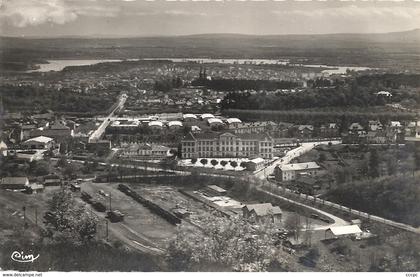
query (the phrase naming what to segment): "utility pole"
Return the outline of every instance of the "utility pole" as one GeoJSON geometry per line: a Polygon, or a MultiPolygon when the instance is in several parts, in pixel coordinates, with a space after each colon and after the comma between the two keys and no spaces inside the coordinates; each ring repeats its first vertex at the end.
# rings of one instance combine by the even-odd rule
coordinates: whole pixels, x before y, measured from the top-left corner
{"type": "Polygon", "coordinates": [[[38,216],[37,207],[35,207],[35,221],[37,227],[38,225],[38,216]]]}
{"type": "Polygon", "coordinates": [[[109,210],[112,211],[111,200],[111,192],[109,195],[109,210]]]}
{"type": "Polygon", "coordinates": [[[26,230],[26,224],[27,226],[26,219],[26,206],[24,206],[22,207],[24,219],[24,227],[26,230]]]}
{"type": "Polygon", "coordinates": [[[106,223],[106,241],[108,241],[109,231],[108,225],[108,221],[109,220],[105,219],[106,223]]]}

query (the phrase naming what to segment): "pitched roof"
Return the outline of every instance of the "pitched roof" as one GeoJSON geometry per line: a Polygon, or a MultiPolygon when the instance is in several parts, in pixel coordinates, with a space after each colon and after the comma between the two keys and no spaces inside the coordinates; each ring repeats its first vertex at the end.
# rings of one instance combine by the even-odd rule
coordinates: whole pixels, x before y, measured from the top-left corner
{"type": "Polygon", "coordinates": [[[228,124],[237,123],[241,123],[242,121],[240,119],[236,118],[229,118],[226,120],[228,124]]]}
{"type": "Polygon", "coordinates": [[[59,130],[69,130],[70,128],[61,123],[56,121],[55,123],[50,126],[50,129],[59,130]]]}
{"type": "Polygon", "coordinates": [[[222,120],[221,120],[217,118],[209,118],[208,121],[209,124],[215,124],[213,123],[223,124],[222,120]]]}
{"type": "Polygon", "coordinates": [[[346,225],[348,226],[343,226],[331,227],[326,231],[331,231],[333,235],[340,236],[338,235],[342,235],[357,234],[362,233],[362,231],[359,227],[358,225],[346,225]]]}
{"type": "Polygon", "coordinates": [[[254,211],[258,217],[259,216],[274,215],[282,214],[282,213],[281,209],[277,206],[272,206],[272,204],[270,203],[263,203],[261,204],[257,204],[245,205],[244,208],[246,208],[249,212],[254,211]]]}
{"type": "Polygon", "coordinates": [[[318,169],[321,167],[315,162],[308,162],[304,163],[301,163],[287,164],[279,166],[280,169],[284,171],[293,171],[297,170],[314,169],[318,169]]]}
{"type": "Polygon", "coordinates": [[[1,184],[4,185],[4,184],[11,185],[24,185],[28,182],[28,178],[26,177],[5,177],[1,179],[1,184]]]}
{"type": "Polygon", "coordinates": [[[54,140],[53,139],[53,138],[48,137],[44,136],[37,136],[39,137],[35,137],[27,140],[23,143],[31,142],[48,143],[54,140]]]}

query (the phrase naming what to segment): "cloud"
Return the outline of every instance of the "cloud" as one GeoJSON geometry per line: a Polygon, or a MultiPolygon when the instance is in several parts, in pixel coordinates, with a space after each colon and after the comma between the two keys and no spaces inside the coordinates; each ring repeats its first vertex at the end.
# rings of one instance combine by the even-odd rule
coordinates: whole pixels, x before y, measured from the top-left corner
{"type": "Polygon", "coordinates": [[[10,24],[17,27],[24,27],[34,25],[38,25],[46,23],[64,24],[75,20],[80,16],[103,16],[108,17],[117,15],[119,11],[119,8],[115,6],[105,6],[96,4],[94,0],[83,2],[59,0],[5,0],[0,6],[0,18],[10,24]]]}
{"type": "Polygon", "coordinates": [[[276,11],[273,11],[274,14],[285,16],[284,15],[300,16],[310,18],[320,18],[325,17],[341,19],[355,19],[357,20],[362,19],[379,20],[402,19],[413,19],[417,20],[420,16],[420,8],[418,7],[399,6],[389,7],[377,7],[373,6],[369,7],[362,7],[354,5],[347,6],[338,7],[330,8],[321,8],[309,10],[276,11]]]}

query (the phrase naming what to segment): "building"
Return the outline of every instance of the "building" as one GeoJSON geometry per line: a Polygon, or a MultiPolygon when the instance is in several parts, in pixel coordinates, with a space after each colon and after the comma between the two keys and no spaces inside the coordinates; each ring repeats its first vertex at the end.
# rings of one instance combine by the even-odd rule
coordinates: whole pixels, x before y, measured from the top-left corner
{"type": "Polygon", "coordinates": [[[140,121],[136,120],[115,120],[117,121],[113,121],[107,128],[107,132],[118,133],[131,132],[136,130],[140,127],[141,123],[140,121]]]}
{"type": "Polygon", "coordinates": [[[258,170],[263,168],[265,164],[265,160],[261,158],[255,158],[246,163],[247,167],[247,170],[254,171],[258,170]]]}
{"type": "Polygon", "coordinates": [[[380,91],[375,94],[378,96],[392,97],[392,93],[391,93],[387,91],[380,91]]]}
{"type": "Polygon", "coordinates": [[[234,132],[236,134],[256,134],[268,132],[272,130],[277,126],[274,122],[268,121],[263,121],[261,122],[236,122],[228,125],[228,128],[230,132],[234,132]]]}
{"type": "Polygon", "coordinates": [[[296,135],[297,137],[305,139],[313,137],[314,127],[313,125],[300,125],[297,127],[297,131],[296,135]]]}
{"type": "Polygon", "coordinates": [[[303,175],[316,176],[320,170],[320,166],[315,162],[308,162],[304,163],[298,163],[281,165],[275,168],[275,175],[277,180],[282,181],[288,181],[295,180],[298,176],[299,175],[303,175]]]}
{"type": "Polygon", "coordinates": [[[49,150],[53,149],[54,145],[54,139],[49,137],[41,136],[37,137],[36,137],[29,139],[22,143],[22,146],[27,149],[42,149],[49,150]]]}
{"type": "Polygon", "coordinates": [[[228,118],[227,120],[226,118],[226,123],[230,126],[236,126],[241,123],[243,122],[240,119],[236,118],[228,118]]]}
{"type": "Polygon", "coordinates": [[[272,204],[270,203],[263,203],[259,204],[246,205],[242,208],[243,216],[243,217],[252,222],[256,223],[260,223],[265,222],[268,220],[274,223],[280,223],[281,221],[282,213],[281,209],[277,206],[272,206],[272,204]]]}
{"type": "Polygon", "coordinates": [[[53,138],[54,140],[59,142],[64,141],[72,137],[73,135],[73,131],[67,126],[57,121],[51,125],[49,124],[45,127],[40,128],[32,130],[30,133],[30,137],[46,136],[47,137],[53,138]]]}
{"type": "Polygon", "coordinates": [[[335,123],[328,123],[330,124],[321,125],[320,130],[319,128],[319,133],[321,137],[340,137],[338,125],[335,123]]]}
{"type": "Polygon", "coordinates": [[[186,122],[193,122],[198,120],[197,116],[193,114],[184,114],[183,116],[183,120],[186,122]]]}
{"type": "Polygon", "coordinates": [[[369,130],[372,131],[377,131],[382,130],[383,126],[380,121],[376,120],[370,120],[368,123],[369,126],[369,130]]]}
{"type": "Polygon", "coordinates": [[[357,225],[348,225],[344,226],[340,226],[332,227],[328,228],[325,232],[325,237],[326,239],[331,238],[350,237],[355,237],[360,235],[363,233],[359,226],[357,225]]]}
{"type": "Polygon", "coordinates": [[[222,126],[224,125],[223,121],[217,118],[209,118],[207,121],[210,126],[211,127],[222,126]]]}
{"type": "Polygon", "coordinates": [[[215,116],[211,114],[207,113],[203,114],[201,116],[202,121],[203,120],[207,120],[211,118],[215,118],[215,116]]]}
{"type": "Polygon", "coordinates": [[[224,132],[220,133],[212,132],[194,134],[191,132],[181,141],[182,153],[182,158],[215,157],[258,157],[271,159],[273,156],[273,147],[274,141],[268,134],[235,134],[228,132],[224,132]]]}
{"type": "Polygon", "coordinates": [[[153,129],[162,129],[164,125],[163,126],[163,122],[159,121],[152,121],[148,123],[148,126],[153,129]]]}
{"type": "Polygon", "coordinates": [[[7,156],[7,152],[8,148],[7,144],[3,141],[1,139],[0,144],[0,156],[7,156]]]}
{"type": "Polygon", "coordinates": [[[170,148],[165,146],[160,145],[148,144],[143,144],[133,143],[128,145],[121,149],[120,156],[126,158],[155,158],[159,159],[167,157],[170,150],[170,148]]]}
{"type": "Polygon", "coordinates": [[[170,121],[168,124],[169,129],[178,129],[183,127],[183,125],[181,121],[170,121]]]}
{"type": "Polygon", "coordinates": [[[17,190],[26,189],[27,186],[29,186],[29,181],[27,177],[5,177],[1,179],[1,188],[4,189],[8,189],[17,190]]]}
{"type": "Polygon", "coordinates": [[[349,127],[348,130],[349,134],[354,134],[361,135],[366,133],[363,127],[360,123],[354,122],[356,123],[352,123],[349,127]]]}
{"type": "Polygon", "coordinates": [[[52,175],[44,177],[44,183],[43,181],[44,186],[60,186],[62,185],[62,181],[61,178],[55,175],[52,175]]]}

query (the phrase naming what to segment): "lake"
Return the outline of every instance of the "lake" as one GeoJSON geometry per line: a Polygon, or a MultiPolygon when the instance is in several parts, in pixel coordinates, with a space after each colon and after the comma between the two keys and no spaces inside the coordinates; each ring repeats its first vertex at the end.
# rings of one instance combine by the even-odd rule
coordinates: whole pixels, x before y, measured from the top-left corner
{"type": "MultiPolygon", "coordinates": [[[[288,65],[289,61],[285,59],[234,59],[190,58],[145,58],[142,60],[168,60],[177,63],[193,62],[205,64],[208,63],[231,64],[239,64],[272,65],[288,65]]],[[[39,72],[60,71],[69,66],[84,66],[108,62],[119,62],[124,61],[117,59],[93,59],[89,60],[48,60],[48,63],[42,64],[37,64],[40,68],[33,70],[27,71],[28,73],[35,72],[39,72]]],[[[338,66],[330,65],[322,65],[300,64],[292,64],[295,66],[299,66],[317,68],[329,68],[322,71],[323,73],[334,74],[346,74],[347,69],[357,71],[368,70],[372,68],[366,67],[338,66]]],[[[138,61],[141,59],[126,59],[129,61],[138,61]]]]}

